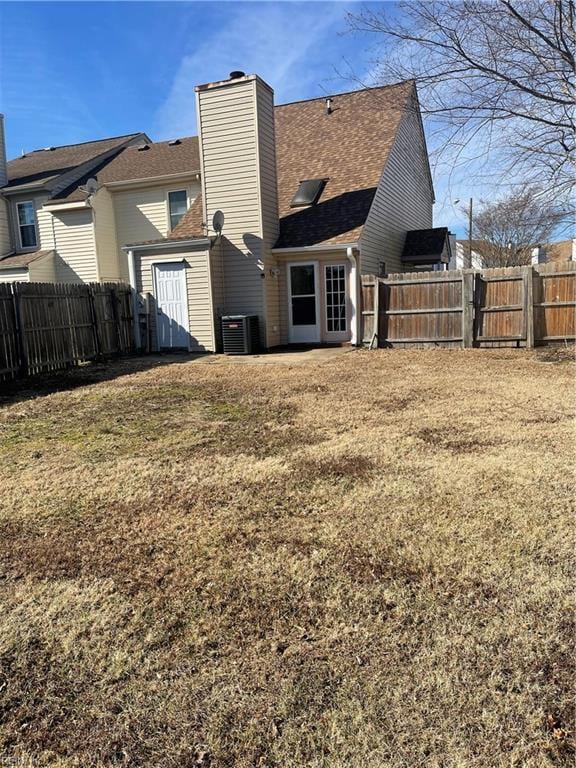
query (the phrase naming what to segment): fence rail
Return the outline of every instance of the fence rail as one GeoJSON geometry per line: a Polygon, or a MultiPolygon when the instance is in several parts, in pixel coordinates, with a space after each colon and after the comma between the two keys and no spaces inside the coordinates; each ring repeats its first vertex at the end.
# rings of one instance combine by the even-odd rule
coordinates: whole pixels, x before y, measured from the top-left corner
{"type": "Polygon", "coordinates": [[[402,347],[425,346],[521,346],[530,347],[551,342],[576,339],[576,262],[567,262],[508,268],[392,274],[383,278],[369,275],[362,276],[362,299],[363,343],[372,346],[402,347]]]}
{"type": "Polygon", "coordinates": [[[61,284],[17,283],[0,284],[0,381],[35,374],[63,369],[102,356],[130,353],[134,351],[133,306],[130,286],[121,283],[61,284]]]}

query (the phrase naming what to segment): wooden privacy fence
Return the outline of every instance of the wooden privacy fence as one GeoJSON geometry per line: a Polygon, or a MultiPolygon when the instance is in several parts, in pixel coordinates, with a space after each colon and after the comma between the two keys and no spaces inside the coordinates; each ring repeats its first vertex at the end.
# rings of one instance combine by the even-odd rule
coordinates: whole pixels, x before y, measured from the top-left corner
{"type": "Polygon", "coordinates": [[[62,284],[34,283],[0,284],[0,380],[62,369],[97,357],[134,352],[134,330],[132,293],[130,287],[122,283],[62,284]]]}
{"type": "Polygon", "coordinates": [[[576,339],[576,261],[520,267],[392,274],[382,278],[369,275],[362,276],[362,307],[363,343],[370,346],[393,347],[436,346],[522,346],[526,347],[560,341],[576,339]]]}

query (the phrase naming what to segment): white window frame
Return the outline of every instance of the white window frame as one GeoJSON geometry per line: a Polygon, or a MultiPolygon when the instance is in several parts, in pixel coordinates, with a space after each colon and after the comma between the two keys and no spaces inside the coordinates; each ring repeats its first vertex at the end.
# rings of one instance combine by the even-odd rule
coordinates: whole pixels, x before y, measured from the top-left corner
{"type": "Polygon", "coordinates": [[[348,271],[345,263],[325,263],[323,271],[323,279],[325,325],[327,334],[347,334],[350,330],[350,320],[348,288],[348,271]],[[345,288],[344,297],[344,301],[345,317],[344,315],[345,326],[344,330],[334,330],[330,331],[328,328],[328,302],[327,279],[327,270],[336,267],[344,269],[344,282],[345,288]]]}
{"type": "Polygon", "coordinates": [[[39,248],[39,236],[35,202],[32,198],[31,200],[23,200],[15,202],[15,221],[18,234],[19,250],[32,251],[39,248]],[[32,205],[34,214],[34,230],[36,243],[32,246],[24,246],[22,242],[22,237],[21,226],[31,226],[29,225],[20,225],[19,206],[28,204],[32,205]]]}
{"type": "Polygon", "coordinates": [[[189,188],[180,186],[166,190],[165,198],[166,204],[167,226],[167,233],[172,232],[171,220],[170,205],[170,194],[176,192],[185,192],[186,196],[186,213],[189,209],[191,204],[191,199],[190,192],[189,188]]]}

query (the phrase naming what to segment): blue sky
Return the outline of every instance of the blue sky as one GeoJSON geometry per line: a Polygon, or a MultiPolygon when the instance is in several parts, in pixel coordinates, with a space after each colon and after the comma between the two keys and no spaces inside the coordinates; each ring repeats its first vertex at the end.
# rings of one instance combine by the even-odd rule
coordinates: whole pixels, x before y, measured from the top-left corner
{"type": "MultiPolygon", "coordinates": [[[[258,73],[274,87],[277,103],[357,88],[357,78],[365,82],[371,71],[375,52],[367,40],[346,33],[345,12],[359,6],[353,2],[96,2],[0,2],[0,111],[6,115],[6,137],[9,158],[42,146],[54,146],[144,130],[154,141],[196,133],[193,85],[225,77],[233,68],[258,73]]],[[[435,177],[437,200],[434,224],[450,226],[462,235],[462,216],[451,203],[454,196],[465,197],[473,190],[460,190],[458,180],[435,177]]]]}

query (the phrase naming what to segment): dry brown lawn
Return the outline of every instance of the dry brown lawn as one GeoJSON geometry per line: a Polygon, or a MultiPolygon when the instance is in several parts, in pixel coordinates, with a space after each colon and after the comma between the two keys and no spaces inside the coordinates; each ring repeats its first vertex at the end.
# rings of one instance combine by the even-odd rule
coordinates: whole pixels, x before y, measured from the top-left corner
{"type": "Polygon", "coordinates": [[[47,387],[9,394],[0,401],[0,766],[211,768],[476,768],[569,766],[574,756],[571,704],[573,533],[573,365],[569,356],[550,351],[406,351],[353,352],[323,363],[250,365],[233,362],[183,362],[146,368],[134,361],[54,377],[47,387]]]}

